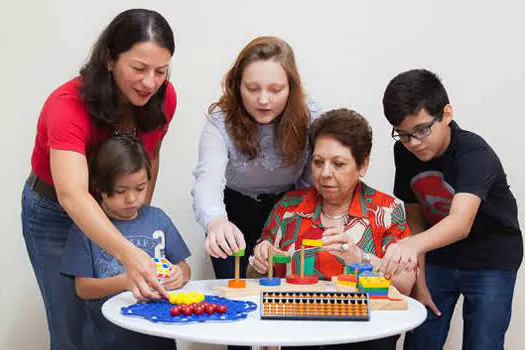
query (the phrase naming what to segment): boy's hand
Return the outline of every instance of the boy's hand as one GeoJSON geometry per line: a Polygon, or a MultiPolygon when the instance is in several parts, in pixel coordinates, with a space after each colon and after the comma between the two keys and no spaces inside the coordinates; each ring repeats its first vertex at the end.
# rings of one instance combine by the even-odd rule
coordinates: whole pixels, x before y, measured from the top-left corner
{"type": "Polygon", "coordinates": [[[404,271],[413,271],[417,266],[417,257],[419,253],[415,244],[415,240],[409,237],[403,239],[397,243],[393,243],[389,245],[382,259],[380,270],[386,276],[391,276],[396,275],[404,271]]]}
{"type": "Polygon", "coordinates": [[[433,300],[430,292],[425,281],[423,280],[418,280],[414,287],[413,292],[412,290],[411,296],[420,302],[424,305],[431,309],[431,311],[439,317],[442,315],[440,311],[435,304],[433,300]]]}
{"type": "Polygon", "coordinates": [[[162,282],[162,286],[167,290],[171,290],[181,288],[185,283],[183,271],[180,267],[174,264],[172,265],[171,265],[169,271],[170,269],[169,275],[165,277],[164,281],[162,282]]]}

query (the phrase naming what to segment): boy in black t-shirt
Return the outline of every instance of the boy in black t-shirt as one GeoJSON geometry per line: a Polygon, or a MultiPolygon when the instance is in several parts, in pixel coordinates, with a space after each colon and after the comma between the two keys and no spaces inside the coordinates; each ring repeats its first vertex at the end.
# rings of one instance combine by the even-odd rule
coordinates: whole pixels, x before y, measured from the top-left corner
{"type": "Polygon", "coordinates": [[[393,127],[392,136],[396,141],[394,151],[396,169],[394,194],[405,202],[408,223],[414,235],[388,248],[381,269],[389,276],[399,270],[414,267],[417,259],[420,271],[412,295],[430,309],[426,321],[406,336],[405,349],[441,349],[445,343],[455,305],[460,294],[464,295],[463,316],[464,322],[463,349],[503,349],[505,333],[509,325],[516,274],[523,257],[523,241],[517,218],[517,205],[507,183],[505,173],[498,157],[492,149],[480,136],[462,129],[452,120],[453,112],[445,89],[437,76],[426,70],[412,70],[397,75],[387,86],[383,100],[385,116],[393,127]]]}

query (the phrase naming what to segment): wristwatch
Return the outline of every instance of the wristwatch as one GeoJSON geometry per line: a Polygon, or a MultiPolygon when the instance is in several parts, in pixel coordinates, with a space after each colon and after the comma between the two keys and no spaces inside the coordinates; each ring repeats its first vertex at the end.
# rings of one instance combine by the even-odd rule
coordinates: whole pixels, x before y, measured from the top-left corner
{"type": "Polygon", "coordinates": [[[371,264],[371,257],[370,253],[366,252],[367,251],[362,250],[361,257],[361,263],[366,264],[371,264]]]}

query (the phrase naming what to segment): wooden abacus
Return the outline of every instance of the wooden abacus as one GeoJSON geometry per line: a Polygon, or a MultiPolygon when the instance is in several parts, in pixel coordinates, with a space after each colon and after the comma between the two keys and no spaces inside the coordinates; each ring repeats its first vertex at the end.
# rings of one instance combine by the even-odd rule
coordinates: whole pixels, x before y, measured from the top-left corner
{"type": "Polygon", "coordinates": [[[343,320],[368,321],[370,307],[367,293],[342,292],[320,292],[290,291],[286,292],[272,291],[262,291],[260,295],[261,299],[260,307],[261,319],[302,320],[343,320]]]}

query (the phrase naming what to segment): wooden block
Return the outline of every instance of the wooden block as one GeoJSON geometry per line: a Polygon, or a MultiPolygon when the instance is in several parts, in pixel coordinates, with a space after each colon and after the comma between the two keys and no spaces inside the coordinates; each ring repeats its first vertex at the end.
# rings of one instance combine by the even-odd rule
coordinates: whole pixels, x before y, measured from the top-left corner
{"type": "Polygon", "coordinates": [[[388,299],[370,299],[370,306],[372,310],[408,310],[408,303],[404,296],[393,286],[391,284],[389,291],[388,299]]]}
{"type": "Polygon", "coordinates": [[[233,289],[226,286],[219,286],[213,287],[213,290],[216,295],[228,298],[243,298],[249,296],[258,296],[261,291],[267,290],[284,291],[282,292],[291,291],[308,291],[321,292],[330,290],[332,288],[330,283],[326,281],[321,281],[314,285],[295,285],[286,283],[283,278],[280,286],[260,286],[257,280],[247,280],[246,288],[240,289],[233,289]]]}
{"type": "Polygon", "coordinates": [[[314,285],[319,282],[319,279],[317,275],[308,275],[302,276],[293,274],[291,275],[287,275],[286,278],[286,282],[290,284],[297,285],[314,285]]]}
{"type": "Polygon", "coordinates": [[[273,263],[278,264],[283,264],[290,263],[291,261],[291,256],[287,255],[275,255],[272,257],[273,263]]]}
{"type": "Polygon", "coordinates": [[[239,289],[246,288],[246,281],[244,280],[240,280],[241,279],[237,280],[229,280],[228,283],[228,287],[230,288],[239,289]]]}
{"type": "Polygon", "coordinates": [[[357,278],[355,275],[351,274],[342,274],[344,275],[340,275],[336,276],[337,280],[337,281],[342,282],[340,281],[348,282],[352,282],[356,283],[357,282],[357,278]]]}
{"type": "MultiPolygon", "coordinates": [[[[340,291],[353,292],[357,291],[355,287],[350,287],[337,285],[334,279],[334,283],[327,281],[320,281],[314,285],[295,285],[286,283],[283,278],[281,286],[260,286],[257,280],[246,280],[247,283],[245,288],[239,289],[229,288],[226,286],[217,286],[212,288],[216,295],[233,299],[239,298],[243,298],[251,296],[259,296],[261,291],[266,290],[288,292],[298,292],[302,291],[315,292],[340,291]]],[[[408,310],[408,303],[404,296],[393,286],[390,286],[388,299],[370,299],[370,310],[408,310]]]]}
{"type": "Polygon", "coordinates": [[[354,288],[356,287],[356,283],[355,282],[351,282],[340,280],[338,280],[337,283],[337,285],[349,287],[354,287],[354,288]]]}
{"type": "Polygon", "coordinates": [[[315,247],[322,247],[323,245],[322,240],[318,239],[303,239],[302,241],[302,245],[306,246],[315,247]]]}
{"type": "MultiPolygon", "coordinates": [[[[392,285],[389,288],[388,299],[370,299],[370,306],[371,310],[408,310],[408,303],[404,296],[392,285]]],[[[339,285],[336,283],[336,279],[335,275],[332,279],[334,282],[334,288],[339,291],[356,291],[356,288],[339,285]]]]}

